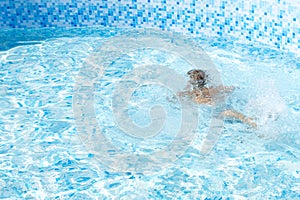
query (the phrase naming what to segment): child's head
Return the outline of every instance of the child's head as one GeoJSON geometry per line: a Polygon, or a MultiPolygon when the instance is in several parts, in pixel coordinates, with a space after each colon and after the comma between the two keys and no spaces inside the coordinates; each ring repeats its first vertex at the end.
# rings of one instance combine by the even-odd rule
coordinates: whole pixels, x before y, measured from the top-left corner
{"type": "Polygon", "coordinates": [[[189,71],[188,70],[187,74],[190,78],[190,83],[195,86],[200,87],[204,87],[207,82],[207,76],[203,70],[197,69],[193,69],[189,71]]]}

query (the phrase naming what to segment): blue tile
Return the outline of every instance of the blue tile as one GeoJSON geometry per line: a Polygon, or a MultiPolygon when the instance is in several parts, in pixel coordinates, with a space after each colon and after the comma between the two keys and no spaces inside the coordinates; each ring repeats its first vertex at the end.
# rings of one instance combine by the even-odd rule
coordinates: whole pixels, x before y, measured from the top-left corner
{"type": "Polygon", "coordinates": [[[2,0],[0,7],[0,27],[9,27],[13,28],[30,27],[52,27],[69,25],[76,26],[98,25],[111,26],[116,22],[121,25],[125,25],[135,27],[141,27],[145,24],[151,27],[158,27],[162,29],[167,29],[176,24],[183,31],[187,31],[194,34],[198,34],[207,31],[213,34],[222,35],[226,32],[252,40],[258,37],[262,38],[264,37],[272,43],[277,42],[276,46],[281,48],[286,43],[298,48],[298,41],[300,37],[300,29],[298,21],[298,8],[285,0],[279,0],[274,2],[260,1],[257,5],[252,2],[246,2],[251,6],[245,6],[246,0],[240,0],[237,2],[226,0],[208,0],[204,1],[196,0],[177,0],[173,1],[161,0],[148,0],[148,4],[135,0],[120,0],[116,1],[100,0],[82,0],[78,1],[74,0],[65,1],[61,0],[44,0],[33,2],[28,2],[24,0],[15,1],[7,0],[2,0]],[[282,8],[278,12],[274,12],[275,8],[282,8]],[[282,27],[287,23],[287,27],[282,27]],[[202,29],[204,27],[209,29],[202,29]]]}

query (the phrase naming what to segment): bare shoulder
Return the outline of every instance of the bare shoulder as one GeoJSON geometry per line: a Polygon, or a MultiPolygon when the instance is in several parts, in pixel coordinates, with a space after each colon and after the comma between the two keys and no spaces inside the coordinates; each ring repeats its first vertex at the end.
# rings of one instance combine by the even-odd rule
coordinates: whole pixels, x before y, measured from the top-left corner
{"type": "Polygon", "coordinates": [[[200,104],[213,105],[213,102],[211,98],[205,97],[201,97],[197,96],[193,98],[193,100],[195,103],[200,104]]]}
{"type": "Polygon", "coordinates": [[[211,96],[216,95],[220,93],[232,93],[234,90],[235,89],[234,86],[219,86],[215,87],[210,87],[209,86],[208,91],[211,95],[211,96]]]}

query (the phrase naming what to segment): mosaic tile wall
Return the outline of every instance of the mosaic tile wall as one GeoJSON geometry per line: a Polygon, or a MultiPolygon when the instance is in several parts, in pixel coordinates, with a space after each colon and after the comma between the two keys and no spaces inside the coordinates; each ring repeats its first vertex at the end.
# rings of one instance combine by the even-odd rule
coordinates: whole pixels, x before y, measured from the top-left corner
{"type": "Polygon", "coordinates": [[[106,26],[131,27],[157,27],[163,29],[174,30],[196,35],[201,34],[212,36],[223,35],[228,35],[237,37],[252,41],[258,41],[270,44],[279,48],[295,52],[300,52],[300,0],[291,1],[287,0],[176,0],[29,0],[0,0],[0,27],[3,28],[62,27],[68,27],[97,26],[102,25],[106,26]]]}

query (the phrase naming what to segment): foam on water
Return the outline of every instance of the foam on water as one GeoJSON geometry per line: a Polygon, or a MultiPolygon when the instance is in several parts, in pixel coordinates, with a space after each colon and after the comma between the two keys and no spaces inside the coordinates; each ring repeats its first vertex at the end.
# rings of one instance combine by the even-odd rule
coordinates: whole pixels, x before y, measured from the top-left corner
{"type": "Polygon", "coordinates": [[[261,136],[269,138],[276,138],[280,132],[277,127],[278,132],[272,132],[272,130],[276,130],[275,126],[279,125],[280,121],[284,120],[288,116],[289,110],[283,98],[279,95],[278,90],[274,85],[274,80],[268,81],[270,80],[259,80],[256,87],[260,92],[255,97],[249,101],[246,107],[251,110],[250,113],[255,113],[255,117],[259,127],[260,127],[261,136]]]}

